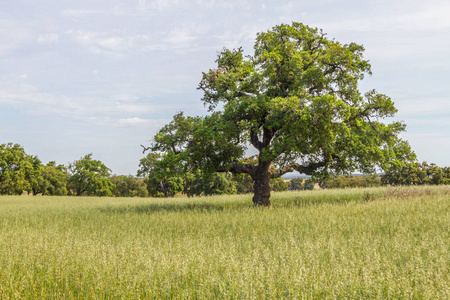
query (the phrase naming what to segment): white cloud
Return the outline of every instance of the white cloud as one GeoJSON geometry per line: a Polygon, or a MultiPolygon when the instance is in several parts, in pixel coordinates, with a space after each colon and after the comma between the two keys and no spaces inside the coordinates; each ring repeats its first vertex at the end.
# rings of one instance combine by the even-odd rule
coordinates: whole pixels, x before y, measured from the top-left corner
{"type": "Polygon", "coordinates": [[[366,15],[349,19],[348,18],[338,21],[320,22],[321,26],[326,30],[343,31],[369,32],[380,31],[385,31],[389,32],[399,30],[406,30],[411,31],[415,30],[420,31],[438,30],[450,28],[450,18],[448,17],[450,10],[450,2],[445,2],[434,5],[429,5],[422,8],[418,7],[414,11],[394,14],[391,13],[379,14],[372,16],[366,15]]]}
{"type": "MultiPolygon", "coordinates": [[[[228,31],[216,36],[219,42],[218,47],[237,48],[245,44],[251,43],[255,40],[257,33],[263,30],[260,26],[254,25],[249,26],[245,26],[237,32],[233,31],[228,31]]],[[[252,49],[243,49],[249,51],[252,49]]]]}
{"type": "Polygon", "coordinates": [[[142,103],[135,103],[127,104],[117,103],[115,109],[118,111],[128,113],[147,113],[154,112],[160,110],[155,107],[148,104],[142,103]]]}
{"type": "Polygon", "coordinates": [[[222,0],[197,0],[196,3],[198,5],[202,8],[229,8],[229,9],[234,7],[234,5],[239,4],[245,4],[246,1],[240,1],[222,0]]]}
{"type": "Polygon", "coordinates": [[[147,8],[147,0],[139,0],[138,5],[139,9],[142,10],[146,10],[147,8]]]}
{"type": "Polygon", "coordinates": [[[153,120],[147,119],[142,119],[138,117],[133,117],[135,118],[125,118],[119,119],[118,123],[121,125],[128,125],[135,126],[148,125],[153,120]]]}
{"type": "Polygon", "coordinates": [[[40,92],[34,87],[30,85],[21,84],[14,88],[0,87],[0,105],[6,105],[11,106],[25,114],[33,115],[57,116],[86,122],[105,123],[109,123],[119,119],[129,120],[127,115],[132,115],[150,113],[156,113],[164,111],[166,107],[164,104],[155,105],[149,102],[143,103],[138,103],[130,98],[129,103],[122,103],[112,101],[106,97],[96,96],[97,97],[80,96],[54,95],[40,92]]]}
{"type": "Polygon", "coordinates": [[[51,33],[49,34],[39,35],[36,41],[40,44],[45,44],[43,45],[50,44],[54,44],[58,43],[59,39],[59,35],[55,33],[51,33]]]}
{"type": "Polygon", "coordinates": [[[277,6],[276,10],[277,12],[285,15],[287,14],[291,14],[294,8],[294,6],[292,2],[288,2],[282,5],[277,6]]]}
{"type": "Polygon", "coordinates": [[[85,47],[94,53],[108,55],[118,58],[131,54],[134,51],[141,51],[145,49],[152,49],[147,45],[151,44],[151,40],[149,36],[145,35],[129,35],[125,32],[103,32],[81,31],[68,31],[67,33],[76,43],[85,47]]]}
{"type": "Polygon", "coordinates": [[[0,83],[0,107],[4,106],[11,107],[19,111],[24,115],[30,115],[54,117],[60,117],[73,120],[101,125],[131,125],[146,124],[150,122],[149,116],[168,116],[174,115],[175,107],[180,107],[176,101],[158,101],[154,99],[143,98],[131,93],[119,93],[115,96],[105,93],[77,96],[69,95],[58,95],[39,91],[38,87],[28,84],[23,81],[12,80],[0,83]]]}
{"type": "Polygon", "coordinates": [[[101,39],[98,41],[98,45],[106,49],[113,50],[111,51],[117,50],[123,47],[125,42],[123,38],[117,37],[108,37],[110,38],[101,39]]]}
{"type": "Polygon", "coordinates": [[[96,10],[89,10],[71,9],[66,9],[68,10],[64,10],[60,13],[64,16],[73,17],[83,17],[91,15],[100,14],[106,13],[104,12],[106,11],[96,10]]]}
{"type": "Polygon", "coordinates": [[[189,50],[196,49],[192,44],[207,33],[207,28],[194,22],[186,22],[168,31],[153,32],[151,36],[146,34],[130,34],[125,31],[98,32],[92,31],[74,31],[72,30],[65,32],[74,42],[86,48],[90,51],[97,54],[106,55],[117,58],[125,57],[133,54],[157,50],[170,51],[189,50]]]}
{"type": "MultiPolygon", "coordinates": [[[[176,8],[185,8],[189,6],[189,1],[183,0],[152,0],[149,5],[148,2],[144,1],[144,6],[149,8],[153,10],[162,11],[169,9],[176,8]]],[[[141,8],[143,6],[141,2],[143,1],[139,2],[141,8]]]]}
{"type": "Polygon", "coordinates": [[[5,18],[0,18],[0,37],[1,35],[0,44],[0,56],[9,54],[30,40],[32,36],[31,30],[28,28],[27,24],[23,22],[19,22],[5,18]]]}
{"type": "Polygon", "coordinates": [[[406,100],[398,101],[397,100],[395,104],[401,114],[407,116],[415,116],[436,115],[440,115],[445,114],[450,115],[450,98],[430,98],[428,99],[410,99],[406,100]]]}
{"type": "Polygon", "coordinates": [[[420,11],[416,11],[416,12],[398,16],[398,17],[395,21],[400,27],[408,29],[427,30],[437,30],[450,28],[450,20],[449,16],[450,10],[450,3],[447,2],[437,6],[430,6],[420,11]]]}
{"type": "Polygon", "coordinates": [[[163,40],[165,42],[171,45],[170,47],[173,49],[185,49],[190,47],[192,42],[198,38],[199,29],[192,26],[184,26],[182,27],[171,30],[163,40]]]}

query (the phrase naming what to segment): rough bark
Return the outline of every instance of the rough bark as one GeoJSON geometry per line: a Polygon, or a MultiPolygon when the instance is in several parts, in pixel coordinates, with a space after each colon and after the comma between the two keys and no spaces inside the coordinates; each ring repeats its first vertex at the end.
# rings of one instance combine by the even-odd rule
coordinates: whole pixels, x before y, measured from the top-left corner
{"type": "Polygon", "coordinates": [[[254,177],[254,192],[253,201],[254,205],[259,206],[270,206],[270,186],[269,182],[270,176],[270,171],[269,173],[271,162],[269,161],[263,161],[265,162],[260,161],[256,169],[254,177]]]}

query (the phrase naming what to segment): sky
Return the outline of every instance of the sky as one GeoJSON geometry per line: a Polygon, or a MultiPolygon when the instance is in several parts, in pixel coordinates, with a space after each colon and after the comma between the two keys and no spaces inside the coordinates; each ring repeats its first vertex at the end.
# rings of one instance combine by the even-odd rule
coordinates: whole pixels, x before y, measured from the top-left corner
{"type": "Polygon", "coordinates": [[[363,93],[372,89],[391,97],[398,109],[395,119],[405,121],[408,130],[400,136],[409,141],[419,160],[444,166],[450,166],[450,44],[450,1],[446,0],[317,0],[313,1],[177,0],[2,0],[0,6],[0,144],[11,142],[22,145],[28,154],[36,155],[45,163],[52,161],[66,165],[90,153],[117,174],[135,175],[138,168],[139,160],[143,157],[141,144],[148,146],[156,132],[176,114],[182,111],[189,115],[205,115],[207,111],[200,99],[203,95],[196,89],[203,73],[214,67],[214,61],[220,49],[243,47],[245,54],[252,54],[256,33],[266,31],[281,23],[301,22],[312,27],[322,28],[329,38],[333,38],[342,43],[354,42],[365,47],[364,57],[371,62],[373,75],[361,82],[360,89],[363,93]]]}

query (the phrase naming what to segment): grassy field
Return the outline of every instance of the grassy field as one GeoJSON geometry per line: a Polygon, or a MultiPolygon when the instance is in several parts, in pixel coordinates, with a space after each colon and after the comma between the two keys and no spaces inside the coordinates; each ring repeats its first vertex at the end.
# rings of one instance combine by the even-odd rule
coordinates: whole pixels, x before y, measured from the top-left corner
{"type": "Polygon", "coordinates": [[[450,187],[421,187],[423,188],[334,190],[274,193],[271,208],[254,208],[251,203],[251,195],[166,199],[54,197],[0,197],[0,299],[24,298],[29,299],[112,299],[123,298],[192,299],[355,298],[404,298],[449,299],[450,233],[450,187]]]}

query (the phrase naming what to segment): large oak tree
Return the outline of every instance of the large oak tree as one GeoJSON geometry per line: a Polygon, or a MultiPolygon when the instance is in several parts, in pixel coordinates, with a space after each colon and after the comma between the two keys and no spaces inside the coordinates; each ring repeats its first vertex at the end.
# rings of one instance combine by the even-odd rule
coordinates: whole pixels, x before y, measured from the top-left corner
{"type": "Polygon", "coordinates": [[[257,205],[270,205],[270,189],[269,180],[295,170],[301,173],[318,176],[334,173],[343,173],[357,171],[369,173],[388,168],[394,161],[413,159],[414,155],[407,142],[400,139],[398,134],[406,129],[402,122],[382,122],[386,118],[393,117],[397,110],[389,97],[372,90],[362,94],[358,87],[358,82],[371,72],[370,63],[363,58],[364,47],[355,43],[343,44],[329,38],[320,30],[296,22],[291,25],[280,25],[257,35],[253,55],[244,56],[242,49],[223,49],[218,55],[215,68],[204,73],[198,88],[204,92],[203,101],[209,108],[211,114],[203,117],[188,117],[180,113],[156,134],[151,150],[177,158],[178,163],[188,169],[199,169],[210,172],[222,172],[243,173],[250,175],[254,182],[254,193],[253,202],[257,205]],[[244,158],[250,145],[257,150],[257,163],[245,163],[244,158]]]}

